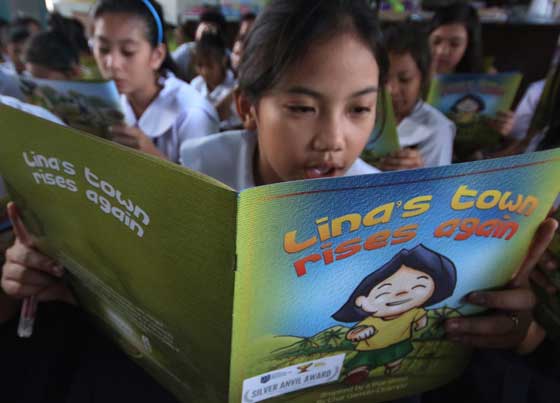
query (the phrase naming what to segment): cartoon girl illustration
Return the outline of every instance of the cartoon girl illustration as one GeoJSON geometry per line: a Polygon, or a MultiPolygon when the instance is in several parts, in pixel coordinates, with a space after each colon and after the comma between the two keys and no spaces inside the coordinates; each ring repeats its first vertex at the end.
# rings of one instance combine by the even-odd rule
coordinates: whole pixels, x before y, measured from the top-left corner
{"type": "Polygon", "coordinates": [[[385,366],[385,375],[394,374],[400,367],[404,357],[413,350],[411,339],[413,330],[419,330],[427,326],[428,322],[427,312],[425,308],[440,302],[452,295],[456,285],[456,270],[452,260],[420,244],[411,250],[403,249],[382,267],[365,277],[353,292],[346,303],[331,317],[340,322],[360,322],[345,334],[347,339],[356,343],[357,355],[346,364],[347,375],[344,381],[348,384],[357,384],[367,380],[370,370],[380,366],[385,366]]]}
{"type": "Polygon", "coordinates": [[[474,94],[468,94],[458,99],[451,109],[451,118],[458,124],[469,124],[474,123],[478,120],[478,116],[486,107],[486,106],[482,98],[474,94]]]}

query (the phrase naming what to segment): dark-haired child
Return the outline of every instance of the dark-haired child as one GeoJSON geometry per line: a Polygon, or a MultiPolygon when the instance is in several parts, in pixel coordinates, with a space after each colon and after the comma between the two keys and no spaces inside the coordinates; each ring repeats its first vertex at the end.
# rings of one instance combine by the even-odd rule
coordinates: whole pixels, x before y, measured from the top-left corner
{"type": "MultiPolygon", "coordinates": [[[[437,74],[468,73],[475,74],[490,73],[495,72],[495,68],[485,71],[483,56],[482,35],[482,30],[477,10],[472,5],[463,3],[456,3],[448,6],[439,8],[434,15],[429,28],[429,37],[432,56],[432,73],[437,74]]],[[[488,122],[493,128],[504,136],[508,136],[514,126],[515,114],[511,111],[499,111],[494,119],[488,122]]]]}
{"type": "Polygon", "coordinates": [[[23,60],[23,55],[26,44],[30,39],[32,34],[28,29],[20,25],[15,25],[9,30],[6,48],[7,59],[1,66],[6,72],[10,73],[21,74],[25,69],[25,64],[23,60]]]}
{"type": "Polygon", "coordinates": [[[395,153],[389,157],[382,160],[380,167],[383,171],[416,167],[406,165],[407,160],[399,157],[406,151],[413,156],[416,151],[421,157],[423,166],[430,167],[450,164],[452,160],[455,125],[440,112],[423,101],[422,96],[427,93],[430,81],[431,58],[427,39],[423,32],[413,26],[401,25],[391,28],[385,32],[385,44],[389,57],[390,64],[387,89],[391,95],[395,115],[398,125],[397,130],[400,144],[405,150],[395,153]]]}
{"type": "Polygon", "coordinates": [[[212,33],[222,36],[225,30],[226,22],[225,18],[218,9],[209,8],[200,15],[198,24],[196,30],[195,29],[194,41],[183,43],[171,54],[180,71],[187,81],[191,81],[196,76],[195,57],[195,50],[196,44],[202,37],[206,33],[212,33]]]}
{"type": "Polygon", "coordinates": [[[73,45],[61,32],[51,31],[45,31],[33,36],[25,50],[24,59],[27,72],[37,78],[56,80],[70,80],[79,78],[81,71],[80,67],[79,52],[73,45]]]}
{"type": "Polygon", "coordinates": [[[121,95],[126,125],[114,126],[112,130],[114,141],[175,162],[179,162],[179,149],[186,140],[219,132],[219,119],[215,108],[188,84],[177,78],[178,69],[167,52],[163,27],[162,7],[155,0],[101,0],[97,4],[93,14],[93,52],[100,71],[104,78],[114,80],[121,95]]]}
{"type": "Polygon", "coordinates": [[[221,123],[220,125],[221,129],[225,129],[240,126],[241,122],[237,114],[233,100],[233,92],[236,85],[236,81],[233,72],[228,69],[228,59],[224,43],[220,36],[215,34],[205,33],[196,45],[196,51],[195,62],[197,71],[199,75],[192,80],[191,85],[215,107],[219,114],[221,123]]]}

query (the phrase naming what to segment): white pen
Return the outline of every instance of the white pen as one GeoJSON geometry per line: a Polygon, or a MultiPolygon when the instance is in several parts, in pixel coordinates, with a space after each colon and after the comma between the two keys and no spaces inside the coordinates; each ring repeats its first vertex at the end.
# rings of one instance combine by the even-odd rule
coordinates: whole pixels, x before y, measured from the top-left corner
{"type": "Polygon", "coordinates": [[[37,308],[37,301],[35,296],[31,296],[24,299],[21,307],[20,316],[18,326],[17,333],[20,338],[28,338],[32,336],[33,330],[37,308]]]}

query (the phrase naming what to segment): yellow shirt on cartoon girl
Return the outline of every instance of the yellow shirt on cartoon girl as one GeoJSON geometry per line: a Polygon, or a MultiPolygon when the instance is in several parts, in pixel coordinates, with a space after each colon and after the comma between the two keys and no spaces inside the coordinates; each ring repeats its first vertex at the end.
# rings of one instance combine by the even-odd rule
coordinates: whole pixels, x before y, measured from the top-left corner
{"type": "Polygon", "coordinates": [[[416,322],[423,318],[428,312],[422,308],[415,308],[406,312],[394,319],[388,320],[381,318],[370,316],[356,325],[356,327],[363,326],[369,326],[374,328],[375,332],[370,338],[360,341],[355,348],[358,351],[369,351],[384,348],[411,338],[411,326],[416,322]]]}

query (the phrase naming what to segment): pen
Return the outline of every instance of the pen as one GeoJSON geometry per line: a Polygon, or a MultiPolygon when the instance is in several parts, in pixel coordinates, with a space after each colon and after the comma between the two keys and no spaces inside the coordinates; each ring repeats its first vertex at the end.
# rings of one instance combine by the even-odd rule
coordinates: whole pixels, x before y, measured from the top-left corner
{"type": "Polygon", "coordinates": [[[18,326],[17,333],[20,338],[28,338],[32,336],[35,317],[37,306],[37,301],[35,296],[31,296],[24,299],[21,307],[20,316],[18,326]]]}

